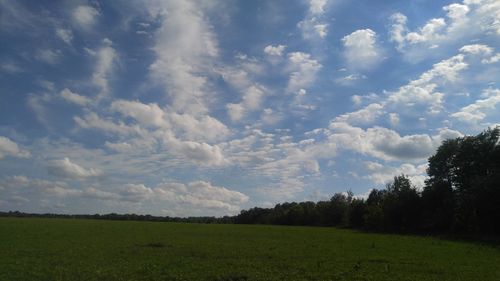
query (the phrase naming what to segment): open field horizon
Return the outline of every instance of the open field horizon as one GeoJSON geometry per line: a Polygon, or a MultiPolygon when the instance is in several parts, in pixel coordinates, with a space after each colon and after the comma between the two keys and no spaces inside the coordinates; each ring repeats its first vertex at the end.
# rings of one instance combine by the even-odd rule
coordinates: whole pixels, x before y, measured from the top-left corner
{"type": "Polygon", "coordinates": [[[29,218],[0,218],[0,276],[0,280],[500,280],[500,248],[474,243],[441,240],[434,238],[389,234],[364,233],[351,230],[333,228],[254,225],[226,225],[117,221],[29,218]]]}

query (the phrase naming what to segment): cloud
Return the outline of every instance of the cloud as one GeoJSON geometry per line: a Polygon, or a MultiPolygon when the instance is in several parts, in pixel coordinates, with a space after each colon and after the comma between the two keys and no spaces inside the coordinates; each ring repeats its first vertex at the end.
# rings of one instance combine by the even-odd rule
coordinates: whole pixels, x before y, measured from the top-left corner
{"type": "Polygon", "coordinates": [[[474,44],[470,45],[466,45],[461,48],[460,47],[460,52],[467,53],[475,55],[479,54],[484,55],[486,56],[491,54],[493,51],[494,50],[490,47],[486,45],[482,44],[474,44]]]}
{"type": "Polygon", "coordinates": [[[87,178],[97,177],[102,175],[102,171],[92,168],[86,169],[75,163],[71,162],[69,158],[65,158],[60,160],[53,160],[48,167],[49,173],[55,176],[62,178],[82,179],[87,178]]]}
{"type": "Polygon", "coordinates": [[[245,90],[243,97],[241,102],[237,104],[229,104],[225,107],[227,107],[230,118],[233,122],[238,121],[243,118],[246,113],[260,109],[261,109],[262,100],[267,90],[259,85],[252,85],[245,90]]]}
{"type": "Polygon", "coordinates": [[[88,50],[91,55],[96,58],[96,62],[94,67],[94,71],[92,75],[92,83],[100,88],[99,97],[103,97],[109,94],[109,79],[112,74],[114,68],[114,64],[117,59],[117,55],[116,51],[112,46],[112,41],[106,38],[102,41],[102,45],[97,51],[88,50]]]}
{"type": "Polygon", "coordinates": [[[282,56],[284,50],[286,46],[282,45],[272,46],[273,45],[269,45],[264,48],[264,53],[271,56],[282,56]]]}
{"type": "Polygon", "coordinates": [[[213,142],[226,139],[231,133],[228,127],[217,119],[207,115],[204,115],[196,117],[188,114],[179,114],[171,111],[167,116],[174,132],[177,137],[189,140],[204,142],[213,142]]]}
{"type": "Polygon", "coordinates": [[[43,49],[41,50],[40,50],[36,53],[35,58],[40,61],[48,64],[53,65],[57,64],[60,60],[61,59],[61,55],[59,50],[43,49]]]}
{"type": "Polygon", "coordinates": [[[431,69],[421,74],[419,78],[411,81],[394,92],[390,92],[387,100],[389,105],[398,108],[402,106],[409,107],[417,107],[419,111],[424,110],[419,106],[426,105],[428,113],[434,114],[439,112],[441,110],[444,96],[444,94],[436,91],[438,84],[443,85],[457,81],[459,76],[460,72],[468,68],[468,64],[464,60],[464,54],[459,54],[433,65],[431,69]]]}
{"type": "Polygon", "coordinates": [[[498,15],[500,12],[500,5],[498,1],[492,0],[473,1],[465,0],[463,4],[455,3],[442,7],[447,17],[434,18],[429,20],[422,26],[413,31],[407,27],[407,17],[400,13],[395,13],[390,18],[391,24],[390,39],[397,44],[396,48],[400,51],[404,53],[406,57],[414,61],[418,61],[423,57],[437,53],[430,50],[442,47],[442,46],[477,38],[478,36],[500,34],[500,21],[498,21],[498,15]]]}
{"type": "Polygon", "coordinates": [[[323,67],[317,60],[311,58],[311,55],[306,53],[300,52],[293,52],[288,54],[288,70],[291,71],[287,87],[287,92],[292,93],[296,93],[301,89],[305,89],[315,81],[317,72],[323,67]]]}
{"type": "Polygon", "coordinates": [[[56,34],[61,40],[70,45],[73,39],[73,32],[69,29],[61,28],[57,28],[56,30],[56,34]]]}
{"type": "Polygon", "coordinates": [[[227,164],[227,161],[218,145],[210,145],[206,143],[201,143],[190,141],[180,141],[176,139],[171,138],[166,143],[172,145],[172,152],[177,153],[196,163],[200,165],[208,166],[212,165],[219,166],[227,164]]]}
{"type": "Polygon", "coordinates": [[[442,134],[431,136],[424,134],[418,134],[402,136],[395,131],[385,128],[376,126],[365,130],[361,128],[352,126],[343,122],[331,122],[330,127],[331,132],[327,141],[335,143],[340,147],[351,150],[380,159],[388,161],[419,161],[429,157],[441,143],[442,139],[442,134]]]}
{"type": "Polygon", "coordinates": [[[451,116],[463,122],[476,123],[482,121],[490,114],[496,112],[496,107],[500,102],[500,89],[488,89],[483,92],[484,99],[480,99],[476,100],[473,104],[468,105],[464,107],[459,111],[451,114],[451,116]]]}
{"type": "Polygon", "coordinates": [[[364,164],[368,175],[363,177],[377,184],[387,184],[393,181],[394,176],[400,175],[404,175],[408,176],[412,183],[419,188],[423,188],[425,184],[427,164],[414,165],[409,163],[404,163],[397,167],[390,166],[386,164],[381,164],[377,162],[370,161],[366,161],[364,164]]]}
{"type": "Polygon", "coordinates": [[[1,159],[7,156],[11,156],[21,158],[26,158],[30,157],[30,152],[19,148],[18,144],[6,137],[0,136],[0,159],[1,159]]]}
{"type": "Polygon", "coordinates": [[[325,13],[325,8],[328,2],[328,0],[310,0],[309,3],[309,12],[313,15],[319,15],[325,13]]]}
{"type": "Polygon", "coordinates": [[[344,48],[344,55],[348,65],[352,69],[361,69],[359,70],[369,69],[375,66],[379,62],[381,61],[382,57],[381,51],[377,45],[376,38],[376,34],[373,30],[369,29],[361,29],[355,31],[352,33],[343,37],[342,41],[344,48]]]}
{"type": "Polygon", "coordinates": [[[133,118],[139,122],[142,126],[149,127],[157,127],[155,128],[169,127],[169,125],[164,118],[165,114],[163,110],[155,103],[146,104],[136,101],[116,100],[112,102],[110,109],[116,112],[120,113],[124,116],[133,118]]]}
{"type": "Polygon", "coordinates": [[[311,39],[318,38],[323,39],[327,36],[328,32],[328,27],[330,26],[326,23],[319,21],[317,18],[313,17],[311,18],[307,18],[301,21],[296,25],[301,29],[303,38],[306,39],[311,39]]]}
{"type": "Polygon", "coordinates": [[[23,189],[29,189],[30,193],[34,194],[46,191],[52,194],[57,194],[62,195],[63,193],[68,194],[73,192],[70,189],[65,192],[63,191],[66,190],[67,186],[64,182],[56,181],[50,181],[39,179],[34,179],[21,175],[14,175],[0,181],[0,186],[7,190],[7,191],[11,190],[20,191],[23,189]]]}
{"type": "Polygon", "coordinates": [[[155,45],[153,49],[156,55],[156,60],[150,65],[151,77],[159,84],[165,86],[165,94],[172,99],[172,108],[176,111],[181,113],[198,114],[207,112],[206,98],[207,90],[207,76],[203,74],[209,72],[214,58],[218,55],[218,44],[215,36],[201,6],[188,1],[172,1],[168,2],[158,2],[148,7],[153,18],[159,15],[162,20],[160,25],[155,34],[155,45]],[[162,6],[169,14],[161,14],[162,6]]]}
{"type": "Polygon", "coordinates": [[[96,9],[90,6],[82,5],[75,8],[72,13],[72,18],[75,25],[85,30],[89,30],[90,29],[94,26],[97,21],[100,14],[96,9]]]}
{"type": "Polygon", "coordinates": [[[2,62],[0,65],[0,70],[3,72],[10,74],[15,74],[20,73],[24,71],[17,63],[10,61],[8,62],[2,62]]]}
{"type": "Polygon", "coordinates": [[[354,112],[344,114],[339,116],[334,119],[334,122],[345,122],[353,125],[362,124],[368,124],[372,123],[381,115],[385,113],[381,104],[376,103],[372,103],[364,108],[354,112]]]}
{"type": "Polygon", "coordinates": [[[486,58],[482,60],[482,63],[485,64],[491,64],[496,63],[500,61],[500,53],[496,53],[496,54],[490,57],[491,58],[486,58]]]}
{"type": "Polygon", "coordinates": [[[304,19],[297,24],[297,26],[302,32],[302,38],[309,40],[313,40],[318,38],[323,39],[327,36],[328,32],[328,24],[324,22],[323,18],[326,11],[325,9],[328,3],[328,0],[312,0],[308,2],[309,6],[308,12],[304,19]]]}
{"type": "Polygon", "coordinates": [[[113,121],[108,119],[104,119],[100,117],[94,112],[90,112],[82,117],[84,118],[76,116],[73,118],[75,122],[80,128],[89,129],[94,129],[98,130],[103,131],[108,134],[130,135],[135,134],[140,132],[139,128],[135,127],[128,126],[122,122],[118,123],[113,122],[113,121]]]}
{"type": "Polygon", "coordinates": [[[92,101],[88,98],[86,97],[73,92],[67,88],[66,88],[62,90],[59,95],[65,100],[70,103],[76,104],[77,105],[84,106],[89,105],[92,101]]]}

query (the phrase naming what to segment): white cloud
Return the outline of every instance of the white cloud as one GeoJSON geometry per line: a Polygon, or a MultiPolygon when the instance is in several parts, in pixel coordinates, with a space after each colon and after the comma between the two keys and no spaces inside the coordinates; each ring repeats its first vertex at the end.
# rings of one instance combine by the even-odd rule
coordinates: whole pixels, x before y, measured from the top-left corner
{"type": "Polygon", "coordinates": [[[91,101],[90,99],[86,97],[73,92],[67,88],[65,88],[60,92],[60,96],[65,100],[68,102],[76,104],[82,106],[90,105],[91,101]]]}
{"type": "Polygon", "coordinates": [[[90,6],[81,5],[81,6],[76,7],[73,11],[72,15],[74,23],[79,27],[85,30],[87,30],[93,27],[97,21],[97,19],[100,14],[96,9],[90,6]]]}
{"type": "Polygon", "coordinates": [[[381,104],[376,103],[372,103],[364,108],[357,111],[344,114],[339,116],[335,118],[334,122],[344,122],[348,123],[352,125],[363,124],[369,124],[375,122],[378,117],[385,113],[381,104]]]}
{"type": "Polygon", "coordinates": [[[323,39],[327,36],[328,32],[328,24],[324,22],[324,17],[326,5],[328,4],[328,0],[310,0],[309,3],[309,9],[307,14],[305,18],[296,25],[302,32],[302,36],[304,39],[313,40],[318,38],[323,39]]]}
{"type": "Polygon", "coordinates": [[[241,120],[244,117],[245,113],[245,109],[241,103],[234,104],[230,103],[232,104],[227,104],[226,106],[230,119],[234,122],[241,120]]]}
{"type": "Polygon", "coordinates": [[[102,46],[96,51],[89,51],[91,55],[95,56],[96,62],[94,67],[94,71],[92,75],[92,83],[100,88],[99,98],[105,96],[110,92],[109,85],[109,79],[112,74],[114,64],[117,59],[117,54],[115,50],[112,46],[112,41],[106,38],[102,42],[102,46]]]}
{"type": "Polygon", "coordinates": [[[172,148],[172,152],[177,153],[196,163],[200,165],[208,166],[212,165],[219,166],[224,165],[228,163],[218,145],[210,145],[206,143],[201,143],[190,141],[180,141],[175,139],[171,139],[166,143],[173,146],[172,148]]]}
{"type": "Polygon", "coordinates": [[[92,168],[88,169],[84,168],[79,165],[75,163],[71,162],[69,158],[65,158],[60,160],[53,160],[48,167],[49,173],[58,177],[65,178],[81,179],[88,178],[96,177],[102,175],[102,171],[92,168]]]}
{"type": "Polygon", "coordinates": [[[156,103],[144,104],[137,101],[117,100],[112,102],[110,109],[114,111],[118,112],[127,117],[131,117],[138,121],[142,125],[146,127],[156,127],[160,128],[165,127],[169,127],[169,125],[164,118],[165,113],[156,103]]]}
{"type": "Polygon", "coordinates": [[[226,139],[231,133],[228,127],[217,119],[207,115],[197,117],[187,114],[180,114],[172,112],[167,115],[173,130],[177,136],[188,140],[213,142],[226,139]]]}
{"type": "Polygon", "coordinates": [[[315,81],[317,72],[323,67],[317,60],[311,58],[311,55],[306,53],[300,52],[293,52],[288,54],[288,62],[289,60],[288,68],[291,73],[289,79],[287,89],[288,92],[295,93],[301,89],[305,89],[315,81]]]}
{"type": "Polygon", "coordinates": [[[495,0],[470,1],[466,0],[462,4],[454,3],[443,7],[443,10],[446,14],[446,18],[434,18],[429,20],[422,26],[413,31],[409,30],[407,26],[407,17],[400,13],[396,13],[391,16],[392,27],[390,32],[391,40],[397,44],[397,49],[405,54],[410,60],[415,61],[437,52],[431,50],[451,43],[464,42],[468,40],[475,39],[479,36],[491,34],[500,34],[500,22],[499,18],[500,10],[500,4],[495,0]]]}
{"type": "Polygon", "coordinates": [[[272,46],[273,45],[269,45],[264,48],[264,53],[271,56],[282,56],[284,49],[285,51],[286,46],[282,45],[272,46]]]}
{"type": "Polygon", "coordinates": [[[470,45],[466,45],[461,48],[460,47],[460,52],[467,53],[475,55],[479,54],[484,55],[486,56],[491,54],[493,51],[494,50],[490,47],[486,45],[482,44],[474,44],[470,45]]]}
{"type": "Polygon", "coordinates": [[[491,58],[486,58],[482,60],[482,63],[485,64],[489,64],[496,63],[500,61],[500,53],[496,53],[496,54],[490,57],[491,58]]]}
{"type": "Polygon", "coordinates": [[[311,17],[313,18],[307,18],[301,21],[296,25],[301,29],[303,38],[307,39],[311,39],[318,38],[323,39],[327,36],[328,32],[328,27],[330,26],[326,23],[320,21],[315,17],[311,17]]]}
{"type": "Polygon", "coordinates": [[[155,44],[154,49],[157,59],[151,64],[150,69],[153,79],[165,87],[165,92],[172,100],[172,108],[176,111],[181,113],[198,114],[207,112],[207,106],[206,102],[208,90],[206,73],[212,71],[211,66],[214,58],[218,56],[218,50],[216,37],[209,22],[204,14],[203,7],[192,2],[186,1],[172,1],[166,2],[162,1],[148,7],[153,17],[161,15],[162,22],[155,35],[155,44]]]}
{"type": "Polygon", "coordinates": [[[328,2],[328,0],[310,0],[309,3],[309,12],[314,15],[318,15],[325,13],[325,8],[328,2]]]}
{"type": "Polygon", "coordinates": [[[264,97],[267,90],[263,87],[259,85],[252,85],[245,90],[244,94],[240,103],[236,104],[229,104],[226,106],[228,111],[229,116],[233,122],[238,121],[246,115],[249,112],[261,109],[263,97],[264,97]]]}
{"type": "Polygon", "coordinates": [[[389,119],[390,123],[393,127],[398,125],[400,121],[399,114],[395,113],[390,113],[389,115],[389,119]]]}
{"type": "Polygon", "coordinates": [[[30,157],[30,152],[19,148],[18,144],[6,137],[0,136],[0,159],[4,158],[6,156],[10,156],[22,158],[26,158],[30,157]]]}
{"type": "Polygon", "coordinates": [[[108,119],[104,119],[100,117],[95,113],[91,112],[82,117],[75,116],[73,119],[80,128],[89,129],[94,129],[103,131],[108,134],[131,135],[139,132],[139,129],[135,127],[131,127],[126,125],[122,122],[118,123],[113,122],[113,121],[108,119]]]}
{"type": "Polygon", "coordinates": [[[348,65],[352,69],[369,69],[375,66],[379,62],[381,61],[382,57],[381,51],[377,45],[376,39],[377,35],[373,30],[369,29],[361,29],[355,31],[352,33],[343,37],[342,40],[344,47],[344,55],[348,65]]]}
{"type": "Polygon", "coordinates": [[[57,37],[58,37],[67,44],[71,44],[71,43],[73,39],[73,32],[69,29],[62,28],[58,28],[57,27],[56,32],[57,37]]]}
{"type": "MultiPolygon", "coordinates": [[[[428,113],[434,114],[439,112],[441,110],[443,101],[444,94],[436,91],[438,84],[443,85],[457,81],[461,71],[467,69],[468,65],[464,60],[464,54],[459,54],[435,64],[431,69],[421,74],[419,78],[401,87],[395,92],[389,93],[388,102],[396,108],[400,106],[411,107],[420,105],[426,105],[428,113]]],[[[420,107],[418,110],[422,110],[420,107]]]]}
{"type": "Polygon", "coordinates": [[[43,49],[41,50],[40,50],[36,53],[35,58],[40,61],[53,65],[58,63],[60,61],[61,57],[60,50],[43,49]]]}
{"type": "Polygon", "coordinates": [[[427,164],[414,165],[409,163],[405,163],[397,167],[388,166],[387,164],[381,164],[377,162],[369,161],[364,162],[368,175],[364,177],[377,184],[387,184],[393,181],[394,177],[402,174],[408,176],[411,181],[416,187],[421,188],[425,185],[425,181],[426,175],[427,164]]]}
{"type": "Polygon", "coordinates": [[[483,92],[483,96],[486,98],[477,100],[472,104],[468,105],[464,107],[459,111],[451,114],[451,116],[458,119],[463,122],[476,123],[481,121],[485,119],[488,115],[488,113],[496,112],[496,107],[500,102],[500,89],[489,89],[483,92]]]}
{"type": "Polygon", "coordinates": [[[240,211],[242,204],[248,202],[249,197],[243,193],[223,187],[217,186],[205,181],[195,181],[187,184],[175,183],[163,183],[156,186],[153,190],[158,199],[165,202],[170,203],[171,212],[178,215],[180,212],[183,216],[187,214],[193,215],[234,214],[240,211]]]}
{"type": "Polygon", "coordinates": [[[441,140],[441,135],[431,136],[424,134],[418,134],[402,136],[395,131],[381,127],[375,127],[364,130],[358,127],[354,127],[344,122],[331,122],[330,127],[331,132],[327,141],[335,143],[340,147],[388,161],[409,161],[407,160],[417,161],[425,159],[431,155],[440,144],[441,140]]]}

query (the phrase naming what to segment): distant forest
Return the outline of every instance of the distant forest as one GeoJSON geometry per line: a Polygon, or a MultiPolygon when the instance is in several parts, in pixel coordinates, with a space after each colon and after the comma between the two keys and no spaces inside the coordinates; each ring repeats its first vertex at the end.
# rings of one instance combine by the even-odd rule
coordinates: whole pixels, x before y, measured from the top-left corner
{"type": "Polygon", "coordinates": [[[428,159],[427,179],[422,191],[418,190],[405,175],[395,176],[394,181],[381,190],[373,189],[366,200],[353,197],[352,192],[334,194],[329,201],[278,204],[273,208],[254,208],[243,211],[235,218],[235,223],[250,224],[308,225],[313,226],[339,226],[377,231],[398,232],[492,234],[496,235],[500,234],[500,145],[499,141],[500,127],[484,131],[476,136],[467,136],[446,140],[442,143],[435,154],[428,159]]]}
{"type": "Polygon", "coordinates": [[[429,164],[427,171],[428,177],[422,190],[417,189],[406,175],[395,176],[393,182],[381,190],[373,189],[366,200],[354,197],[352,192],[334,194],[329,201],[290,203],[277,204],[274,208],[254,208],[242,211],[239,215],[219,218],[207,217],[178,218],[130,214],[83,215],[29,214],[18,212],[0,212],[0,216],[31,217],[53,217],[156,221],[211,223],[262,224],[318,226],[333,226],[387,232],[412,233],[431,233],[500,235],[500,127],[484,131],[476,136],[467,136],[446,140],[440,145],[435,154],[428,159],[429,164]]]}

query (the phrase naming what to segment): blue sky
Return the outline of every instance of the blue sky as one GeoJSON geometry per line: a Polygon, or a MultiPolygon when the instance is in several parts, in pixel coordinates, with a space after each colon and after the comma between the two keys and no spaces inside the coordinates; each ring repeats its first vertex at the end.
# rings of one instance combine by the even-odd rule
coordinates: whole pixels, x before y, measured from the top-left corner
{"type": "Polygon", "coordinates": [[[267,207],[279,202],[328,199],[333,193],[351,190],[358,196],[365,196],[373,188],[382,188],[395,175],[405,173],[418,188],[424,184],[427,159],[444,140],[478,132],[500,123],[500,2],[495,0],[435,1],[347,1],[343,0],[259,1],[0,1],[0,210],[69,213],[134,213],[177,216],[232,215],[252,206],[267,207]]]}

